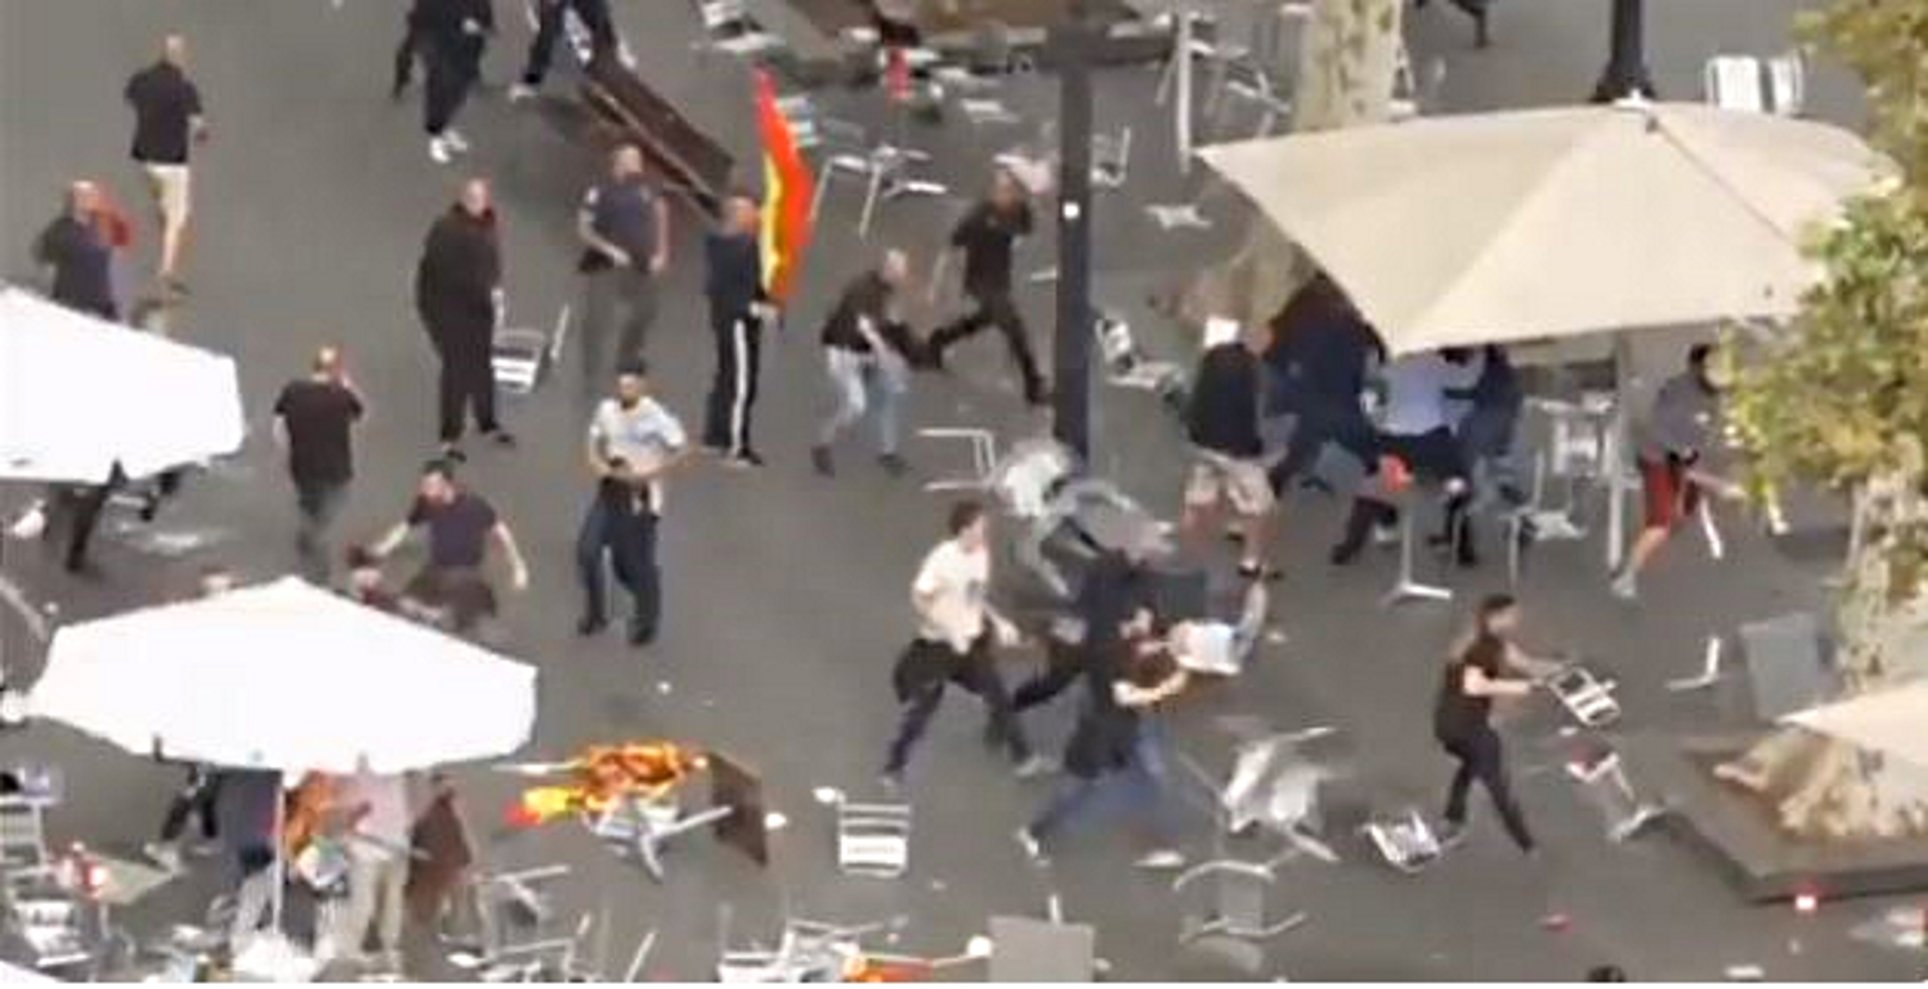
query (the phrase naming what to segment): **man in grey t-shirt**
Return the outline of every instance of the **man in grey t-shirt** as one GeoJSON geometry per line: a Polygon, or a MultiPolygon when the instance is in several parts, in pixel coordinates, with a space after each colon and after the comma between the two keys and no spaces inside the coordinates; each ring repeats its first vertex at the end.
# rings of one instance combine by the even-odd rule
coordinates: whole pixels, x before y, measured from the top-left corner
{"type": "Polygon", "coordinates": [[[1629,601],[1637,595],[1637,576],[1668,539],[1675,526],[1698,511],[1703,493],[1732,496],[1733,485],[1705,471],[1704,458],[1715,442],[1720,395],[1708,372],[1712,346],[1700,343],[1689,349],[1685,369],[1662,385],[1640,439],[1637,460],[1642,482],[1645,522],[1622,569],[1612,578],[1613,594],[1629,601]]]}
{"type": "Polygon", "coordinates": [[[577,629],[584,636],[594,635],[608,625],[603,566],[605,552],[613,559],[617,577],[632,594],[634,608],[629,627],[629,641],[636,646],[648,645],[657,635],[660,616],[661,580],[656,558],[656,530],[664,504],[663,477],[686,460],[690,449],[680,421],[648,394],[647,365],[635,357],[619,370],[615,395],[602,401],[592,417],[586,439],[586,460],[598,484],[581,526],[577,544],[577,565],[585,593],[585,608],[577,629]]]}

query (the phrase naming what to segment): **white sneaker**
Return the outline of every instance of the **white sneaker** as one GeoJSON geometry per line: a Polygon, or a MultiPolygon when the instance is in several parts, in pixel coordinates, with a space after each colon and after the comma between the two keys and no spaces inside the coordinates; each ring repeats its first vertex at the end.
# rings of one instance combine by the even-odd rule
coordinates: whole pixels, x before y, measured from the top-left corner
{"type": "Polygon", "coordinates": [[[1029,860],[1033,862],[1044,862],[1044,856],[1041,844],[1028,827],[1022,827],[1015,832],[1015,838],[1021,849],[1029,860]]]}
{"type": "Polygon", "coordinates": [[[179,848],[172,844],[166,844],[155,842],[149,842],[142,846],[143,853],[151,860],[169,872],[179,872],[181,868],[181,857],[179,848]]]}
{"type": "Polygon", "coordinates": [[[1176,849],[1165,848],[1155,850],[1139,858],[1134,864],[1138,868],[1150,870],[1172,870],[1182,868],[1186,862],[1186,857],[1176,849]]]}
{"type": "Polygon", "coordinates": [[[1610,591],[1615,597],[1625,601],[1633,601],[1637,599],[1638,593],[1636,579],[1633,573],[1629,571],[1614,578],[1610,585],[1610,591]]]}
{"type": "Polygon", "coordinates": [[[507,100],[511,103],[518,103],[533,99],[537,96],[537,90],[533,87],[521,82],[517,82],[509,86],[506,94],[507,100]]]}
{"type": "Polygon", "coordinates": [[[451,150],[457,153],[466,153],[470,151],[470,146],[465,137],[458,131],[452,127],[444,130],[442,137],[444,141],[451,150]]]}
{"type": "Polygon", "coordinates": [[[1051,773],[1057,768],[1053,761],[1041,755],[1033,754],[1015,767],[1014,774],[1020,779],[1031,779],[1051,773]]]}
{"type": "Polygon", "coordinates": [[[430,137],[428,145],[428,152],[431,159],[436,163],[445,165],[450,163],[452,159],[452,152],[450,146],[442,136],[430,137]]]}

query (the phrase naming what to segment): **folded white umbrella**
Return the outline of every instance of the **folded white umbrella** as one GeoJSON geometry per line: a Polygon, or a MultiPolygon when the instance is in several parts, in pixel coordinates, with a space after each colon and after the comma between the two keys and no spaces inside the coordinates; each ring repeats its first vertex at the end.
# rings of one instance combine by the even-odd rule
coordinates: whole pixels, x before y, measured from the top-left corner
{"type": "Polygon", "coordinates": [[[1784,716],[1780,720],[1853,745],[1862,749],[1903,760],[1923,769],[1928,769],[1928,691],[1928,681],[1916,681],[1821,705],[1784,716]]]}
{"type": "Polygon", "coordinates": [[[243,444],[245,427],[234,359],[82,314],[15,287],[0,285],[0,479],[98,483],[107,479],[117,461],[132,478],[234,452],[243,444]]]}
{"type": "Polygon", "coordinates": [[[1344,287],[1396,355],[1453,346],[1561,337],[1603,331],[1788,316],[1817,272],[1799,249],[1808,226],[1835,218],[1845,197],[1867,189],[1885,170],[1885,161],[1853,133],[1817,123],[1683,103],[1577,107],[1433,118],[1217,146],[1199,152],[1344,287]]]}
{"type": "Polygon", "coordinates": [[[46,672],[29,694],[33,714],[62,721],[132,752],[233,767],[346,773],[365,763],[375,772],[395,772],[504,755],[525,744],[534,720],[536,670],[460,640],[372,609],[291,577],[273,583],[61,628],[52,639],[46,672]]]}

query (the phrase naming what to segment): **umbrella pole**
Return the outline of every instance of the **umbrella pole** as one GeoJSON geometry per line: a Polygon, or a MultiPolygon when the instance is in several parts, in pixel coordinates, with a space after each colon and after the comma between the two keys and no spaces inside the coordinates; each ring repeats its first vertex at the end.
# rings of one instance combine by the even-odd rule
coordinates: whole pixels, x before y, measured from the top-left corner
{"type": "Polygon", "coordinates": [[[1617,572],[1623,561],[1625,544],[1625,495],[1626,467],[1624,462],[1630,421],[1628,405],[1631,396],[1633,380],[1631,370],[1632,354],[1628,335],[1616,332],[1613,339],[1614,409],[1603,459],[1607,477],[1607,491],[1609,499],[1606,562],[1610,572],[1617,572]]]}
{"type": "Polygon", "coordinates": [[[1194,14],[1188,2],[1181,2],[1176,10],[1177,28],[1174,49],[1174,122],[1179,169],[1181,174],[1188,175],[1192,156],[1193,137],[1192,116],[1193,76],[1191,50],[1195,31],[1194,14]]]}
{"type": "Polygon", "coordinates": [[[284,837],[286,793],[284,787],[286,777],[283,773],[278,780],[274,814],[273,839],[274,843],[273,884],[271,895],[271,913],[272,929],[277,933],[282,932],[282,925],[286,877],[286,865],[284,853],[285,841],[284,837]]]}

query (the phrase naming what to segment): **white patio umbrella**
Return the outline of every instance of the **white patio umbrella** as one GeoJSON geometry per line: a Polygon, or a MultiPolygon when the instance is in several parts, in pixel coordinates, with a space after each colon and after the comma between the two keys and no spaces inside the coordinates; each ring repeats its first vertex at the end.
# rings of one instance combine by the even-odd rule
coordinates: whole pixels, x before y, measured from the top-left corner
{"type": "Polygon", "coordinates": [[[1853,745],[1865,750],[1901,759],[1923,769],[1928,769],[1928,703],[1928,680],[1908,683],[1820,705],[1784,716],[1780,720],[1853,745]]]}
{"type": "Polygon", "coordinates": [[[116,461],[132,479],[239,450],[244,438],[244,420],[234,359],[76,312],[16,287],[0,285],[0,479],[96,483],[107,480],[116,461]]]}
{"type": "Polygon", "coordinates": [[[352,773],[365,764],[371,771],[390,773],[507,754],[528,739],[535,713],[535,669],[425,627],[379,612],[291,577],[273,583],[61,628],[52,639],[45,673],[28,695],[35,716],[57,719],[135,753],[241,768],[352,773]]]}
{"type": "Polygon", "coordinates": [[[1791,314],[1816,273],[1799,248],[1807,227],[1834,218],[1845,198],[1867,188],[1886,169],[1882,158],[1850,132],[1823,124],[1688,104],[1622,104],[1441,117],[1216,146],[1199,152],[1345,289],[1395,355],[1459,346],[1791,314]]]}

